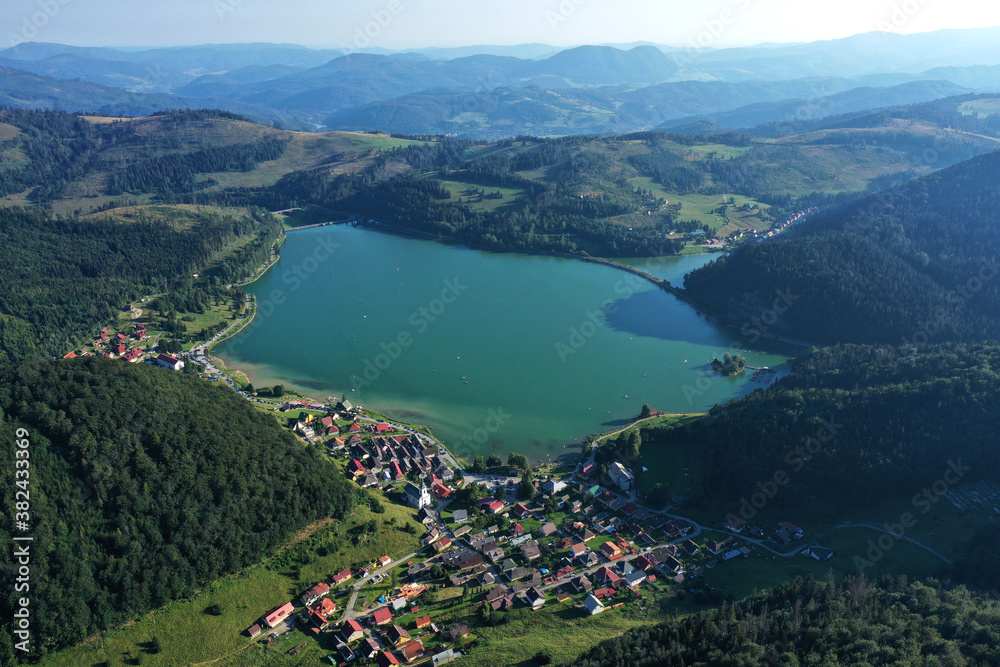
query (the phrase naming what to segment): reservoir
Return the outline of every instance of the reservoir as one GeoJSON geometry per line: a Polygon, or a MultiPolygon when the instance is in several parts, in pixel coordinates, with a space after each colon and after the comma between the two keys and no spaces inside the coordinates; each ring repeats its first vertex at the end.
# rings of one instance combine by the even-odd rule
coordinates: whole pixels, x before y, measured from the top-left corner
{"type": "MultiPolygon", "coordinates": [[[[460,457],[519,451],[538,461],[557,458],[579,446],[587,435],[613,430],[638,415],[644,402],[664,412],[699,412],[763,386],[750,380],[751,371],[730,379],[712,372],[708,363],[735,344],[745,347],[749,365],[776,368],[780,377],[797,348],[749,337],[707,319],[688,304],[641,277],[616,268],[578,260],[535,255],[487,252],[342,225],[292,231],[282,247],[280,261],[247,289],[257,295],[258,313],[250,327],[212,350],[229,365],[245,370],[256,386],[283,384],[319,400],[345,395],[353,402],[405,421],[427,424],[460,457]]],[[[681,285],[684,273],[715,257],[708,255],[632,261],[645,271],[681,285]]]]}

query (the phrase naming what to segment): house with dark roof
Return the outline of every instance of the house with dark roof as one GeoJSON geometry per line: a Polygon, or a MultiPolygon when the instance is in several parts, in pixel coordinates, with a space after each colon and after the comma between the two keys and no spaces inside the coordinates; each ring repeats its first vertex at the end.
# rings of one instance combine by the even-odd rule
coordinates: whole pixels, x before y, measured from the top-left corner
{"type": "Polygon", "coordinates": [[[401,664],[392,652],[386,651],[380,651],[376,658],[376,664],[380,667],[390,667],[401,664]]]}
{"type": "Polygon", "coordinates": [[[811,557],[819,561],[826,561],[833,557],[834,551],[828,548],[814,545],[809,547],[803,551],[803,555],[811,557]]]}
{"type": "Polygon", "coordinates": [[[571,583],[577,593],[592,591],[593,585],[589,579],[585,575],[580,575],[572,580],[571,583]]]}
{"type": "Polygon", "coordinates": [[[410,640],[410,635],[404,628],[398,625],[392,625],[383,635],[385,641],[395,646],[399,646],[410,640]]]}
{"type": "Polygon", "coordinates": [[[351,619],[344,622],[340,628],[340,634],[344,641],[348,643],[352,643],[355,641],[364,637],[364,631],[361,625],[355,620],[351,619]]]}

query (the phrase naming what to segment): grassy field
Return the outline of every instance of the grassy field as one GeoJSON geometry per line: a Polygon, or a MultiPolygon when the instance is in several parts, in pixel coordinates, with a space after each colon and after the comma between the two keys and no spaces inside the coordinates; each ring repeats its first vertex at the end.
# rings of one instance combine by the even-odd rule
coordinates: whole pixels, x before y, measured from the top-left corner
{"type": "MultiPolygon", "coordinates": [[[[404,555],[419,548],[418,533],[410,534],[400,528],[414,521],[414,511],[384,502],[386,513],[376,514],[360,507],[350,519],[331,533],[325,544],[309,548],[309,563],[282,565],[278,559],[248,568],[242,572],[208,584],[192,598],[174,602],[139,619],[129,625],[48,657],[40,664],[53,667],[106,665],[112,667],[137,664],[175,666],[211,660],[245,650],[253,642],[241,633],[265,612],[289,600],[313,584],[346,567],[371,561],[383,555],[404,555]],[[359,530],[372,519],[380,524],[380,530],[366,539],[354,539],[359,530]],[[162,651],[153,653],[154,638],[158,641],[162,651]]],[[[307,646],[295,659],[288,659],[283,663],[313,665],[329,652],[310,637],[296,631],[287,638],[288,648],[307,640],[307,646]]]]}
{"type": "Polygon", "coordinates": [[[1000,98],[986,98],[967,102],[959,105],[959,112],[965,115],[969,115],[978,114],[978,117],[985,118],[993,115],[1000,114],[1000,98]]]}
{"type": "Polygon", "coordinates": [[[694,220],[706,225],[724,237],[740,229],[757,228],[770,228],[770,221],[762,218],[760,214],[767,211],[769,207],[745,196],[737,195],[712,195],[690,194],[681,195],[668,191],[650,177],[639,177],[628,180],[631,185],[646,189],[668,201],[668,207],[674,207],[679,204],[678,220],[694,220]],[[716,211],[723,205],[727,206],[728,219],[716,211]],[[746,204],[758,207],[747,212],[738,210],[746,204]]]}
{"type": "Polygon", "coordinates": [[[451,192],[451,202],[458,202],[462,200],[476,210],[493,211],[504,206],[511,205],[524,197],[526,193],[522,189],[497,186],[486,186],[473,183],[452,180],[441,178],[436,171],[427,175],[437,180],[451,192]],[[486,197],[479,197],[470,193],[469,190],[476,190],[481,188],[488,194],[499,191],[504,195],[502,199],[493,199],[486,197]]]}
{"type": "Polygon", "coordinates": [[[328,164],[335,171],[351,170],[346,166],[348,162],[362,159],[366,153],[376,150],[387,150],[426,142],[392,138],[388,135],[347,132],[310,133],[304,132],[287,133],[290,139],[283,155],[276,160],[259,163],[255,169],[249,172],[229,172],[206,174],[203,179],[214,179],[218,184],[211,187],[206,191],[218,191],[235,187],[266,187],[275,184],[282,176],[293,171],[316,168],[328,164]]]}

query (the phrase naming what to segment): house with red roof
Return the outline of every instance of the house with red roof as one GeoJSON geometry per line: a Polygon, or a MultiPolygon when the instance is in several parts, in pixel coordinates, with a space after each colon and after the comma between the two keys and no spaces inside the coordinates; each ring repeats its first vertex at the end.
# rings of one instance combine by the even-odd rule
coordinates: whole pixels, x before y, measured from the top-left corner
{"type": "Polygon", "coordinates": [[[595,579],[602,582],[613,585],[620,581],[621,577],[607,566],[602,566],[595,574],[595,579]]]}
{"type": "Polygon", "coordinates": [[[362,431],[362,428],[359,422],[355,422],[347,429],[349,433],[358,433],[362,431]]]}
{"type": "Polygon", "coordinates": [[[441,499],[446,498],[451,495],[452,491],[451,489],[439,482],[435,482],[432,487],[433,492],[436,498],[441,499]]]}
{"type": "Polygon", "coordinates": [[[335,585],[338,585],[352,578],[352,574],[350,569],[345,568],[344,570],[338,573],[334,574],[332,578],[335,585]]]}
{"type": "Polygon", "coordinates": [[[424,654],[424,647],[422,641],[418,639],[415,639],[398,648],[398,650],[406,663],[411,663],[424,654]]]}
{"type": "Polygon", "coordinates": [[[522,503],[517,503],[513,509],[514,514],[519,518],[522,518],[530,513],[529,509],[522,503]]]}
{"type": "Polygon", "coordinates": [[[293,606],[291,602],[287,602],[264,615],[263,620],[267,626],[272,628],[286,620],[293,612],[293,606]]]}
{"type": "Polygon", "coordinates": [[[357,459],[352,459],[348,466],[348,471],[351,475],[356,477],[363,474],[367,473],[367,470],[363,464],[357,459]]]}
{"type": "Polygon", "coordinates": [[[329,593],[330,587],[325,583],[321,582],[301,595],[301,599],[304,605],[308,606],[313,604],[318,599],[325,596],[329,593]]]}
{"type": "Polygon", "coordinates": [[[423,617],[417,617],[415,620],[417,630],[418,629],[422,629],[430,626],[431,622],[430,616],[425,616],[423,617]]]}
{"type": "Polygon", "coordinates": [[[377,423],[374,427],[374,432],[377,434],[382,434],[392,430],[388,424],[384,423],[377,423]]]}
{"type": "Polygon", "coordinates": [[[326,628],[329,624],[328,617],[336,612],[337,606],[333,601],[328,598],[323,598],[320,601],[309,607],[309,611],[310,619],[316,627],[322,630],[326,628]]]}
{"type": "Polygon", "coordinates": [[[340,634],[346,643],[351,643],[364,637],[364,631],[360,623],[352,619],[353,620],[348,620],[341,625],[340,634]]]}
{"type": "Polygon", "coordinates": [[[170,355],[160,354],[155,359],[156,364],[176,371],[181,370],[184,366],[184,362],[170,355]]]}
{"type": "Polygon", "coordinates": [[[392,652],[382,650],[377,656],[376,661],[378,667],[391,667],[395,665],[400,665],[399,661],[392,652]]]}
{"type": "Polygon", "coordinates": [[[392,614],[388,607],[382,607],[377,609],[371,613],[371,617],[373,625],[384,625],[390,623],[392,620],[392,614]]]}
{"type": "Polygon", "coordinates": [[[500,514],[504,507],[504,505],[500,500],[495,500],[485,506],[484,509],[490,513],[495,515],[500,514]]]}

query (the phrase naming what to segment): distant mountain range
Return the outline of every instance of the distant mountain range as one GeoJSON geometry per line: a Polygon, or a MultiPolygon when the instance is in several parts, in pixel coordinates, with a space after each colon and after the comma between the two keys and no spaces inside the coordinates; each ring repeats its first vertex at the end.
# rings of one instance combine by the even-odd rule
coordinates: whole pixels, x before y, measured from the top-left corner
{"type": "Polygon", "coordinates": [[[1000,40],[1000,28],[902,35],[870,33],[832,41],[713,50],[645,44],[583,46],[565,49],[545,44],[418,49],[404,52],[321,50],[286,44],[238,44],[130,50],[28,42],[0,52],[0,104],[131,115],[172,108],[215,107],[292,128],[371,129],[409,133],[442,133],[478,137],[499,137],[530,133],[549,134],[605,133],[709,123],[725,128],[747,127],[803,116],[830,115],[922,101],[969,92],[1000,92],[1000,53],[992,46],[1000,40]]]}

